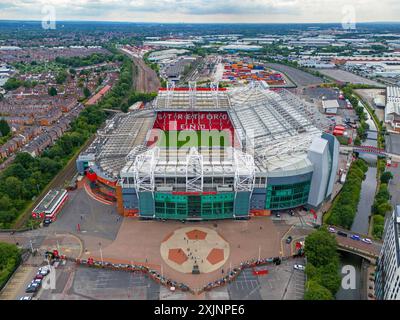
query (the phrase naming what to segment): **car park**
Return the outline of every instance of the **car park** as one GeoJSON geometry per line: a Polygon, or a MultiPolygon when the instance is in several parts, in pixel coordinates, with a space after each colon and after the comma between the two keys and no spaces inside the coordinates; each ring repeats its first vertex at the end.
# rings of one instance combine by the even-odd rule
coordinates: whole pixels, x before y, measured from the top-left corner
{"type": "Polygon", "coordinates": [[[304,266],[300,264],[296,264],[292,267],[296,270],[305,271],[305,266],[304,266]]]}
{"type": "Polygon", "coordinates": [[[351,235],[350,239],[351,238],[353,240],[360,241],[361,240],[360,236],[356,235],[351,235]]]}

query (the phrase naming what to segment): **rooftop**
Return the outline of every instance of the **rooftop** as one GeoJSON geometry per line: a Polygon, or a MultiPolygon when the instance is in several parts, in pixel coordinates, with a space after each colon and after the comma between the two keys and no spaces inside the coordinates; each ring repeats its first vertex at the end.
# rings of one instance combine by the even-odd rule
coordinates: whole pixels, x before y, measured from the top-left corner
{"type": "Polygon", "coordinates": [[[385,109],[386,114],[395,114],[400,115],[400,87],[387,87],[387,96],[386,111],[385,109]]]}
{"type": "Polygon", "coordinates": [[[308,151],[315,138],[320,137],[325,128],[329,125],[325,117],[319,113],[316,107],[308,104],[286,90],[272,91],[258,82],[245,87],[230,89],[212,88],[176,88],[160,89],[158,96],[152,104],[155,111],[181,111],[186,110],[211,112],[218,110],[228,112],[239,142],[234,147],[222,148],[218,147],[208,148],[182,148],[178,150],[164,147],[148,147],[147,142],[155,119],[154,109],[142,109],[126,114],[119,114],[107,123],[105,129],[99,132],[97,138],[84,154],[95,154],[95,159],[92,164],[105,174],[116,179],[120,177],[120,173],[127,174],[153,172],[155,176],[166,176],[175,177],[186,174],[189,159],[194,159],[204,176],[220,176],[237,174],[240,170],[247,171],[250,165],[258,176],[271,176],[286,173],[306,173],[312,171],[312,165],[307,156],[308,151]]]}

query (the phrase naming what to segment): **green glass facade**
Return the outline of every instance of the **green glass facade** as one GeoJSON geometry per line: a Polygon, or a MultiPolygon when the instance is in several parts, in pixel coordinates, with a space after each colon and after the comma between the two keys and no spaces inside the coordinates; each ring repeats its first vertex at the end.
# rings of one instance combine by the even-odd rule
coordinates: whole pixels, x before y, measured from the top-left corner
{"type": "Polygon", "coordinates": [[[266,209],[274,210],[285,209],[296,207],[307,203],[309,194],[311,181],[299,182],[301,183],[278,185],[267,185],[266,196],[266,209]]]}
{"type": "Polygon", "coordinates": [[[212,219],[219,219],[232,218],[234,211],[234,203],[235,193],[226,193],[207,195],[177,195],[166,193],[154,193],[155,215],[157,218],[168,219],[185,219],[189,218],[212,219]]]}

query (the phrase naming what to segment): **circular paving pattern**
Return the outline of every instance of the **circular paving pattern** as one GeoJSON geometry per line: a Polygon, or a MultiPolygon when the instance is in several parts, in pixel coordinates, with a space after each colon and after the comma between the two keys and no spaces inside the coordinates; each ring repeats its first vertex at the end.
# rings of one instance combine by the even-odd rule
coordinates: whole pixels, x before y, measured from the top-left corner
{"type": "Polygon", "coordinates": [[[192,273],[194,265],[197,265],[200,273],[206,273],[214,271],[223,266],[229,256],[230,250],[228,242],[223,239],[217,232],[209,228],[195,227],[179,228],[166,236],[162,242],[160,247],[161,255],[165,262],[172,268],[180,272],[187,273],[192,273]]]}

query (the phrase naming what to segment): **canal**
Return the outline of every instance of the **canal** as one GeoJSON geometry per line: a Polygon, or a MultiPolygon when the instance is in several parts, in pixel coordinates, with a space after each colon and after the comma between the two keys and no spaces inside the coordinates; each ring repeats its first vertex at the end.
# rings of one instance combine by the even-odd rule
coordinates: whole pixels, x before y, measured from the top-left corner
{"type": "MultiPolygon", "coordinates": [[[[361,189],[360,200],[357,209],[356,215],[352,225],[351,230],[357,233],[368,234],[369,226],[369,221],[371,213],[371,207],[373,203],[375,195],[377,184],[376,178],[377,170],[377,156],[372,154],[361,153],[359,157],[365,160],[368,165],[368,171],[366,172],[366,176],[362,184],[361,189]]],[[[372,119],[367,111],[365,110],[368,117],[367,122],[369,126],[369,129],[367,133],[367,137],[363,143],[363,145],[377,147],[377,129],[372,119]]]]}
{"type": "MultiPolygon", "coordinates": [[[[361,188],[360,200],[358,205],[356,214],[351,229],[354,233],[368,234],[369,226],[369,221],[371,213],[371,207],[373,203],[375,195],[377,184],[376,176],[377,172],[377,156],[370,154],[360,154],[360,158],[365,160],[368,165],[368,170],[365,179],[362,183],[361,188]]],[[[348,265],[354,266],[356,271],[356,288],[346,290],[341,287],[338,291],[335,298],[338,300],[357,300],[366,299],[365,295],[363,295],[366,289],[364,287],[366,278],[365,271],[366,261],[362,258],[352,254],[341,252],[340,255],[340,273],[343,266],[348,265]]],[[[368,118],[367,123],[369,124],[369,128],[366,140],[361,144],[368,146],[372,146],[377,147],[377,129],[367,110],[366,111],[368,118]]]]}

